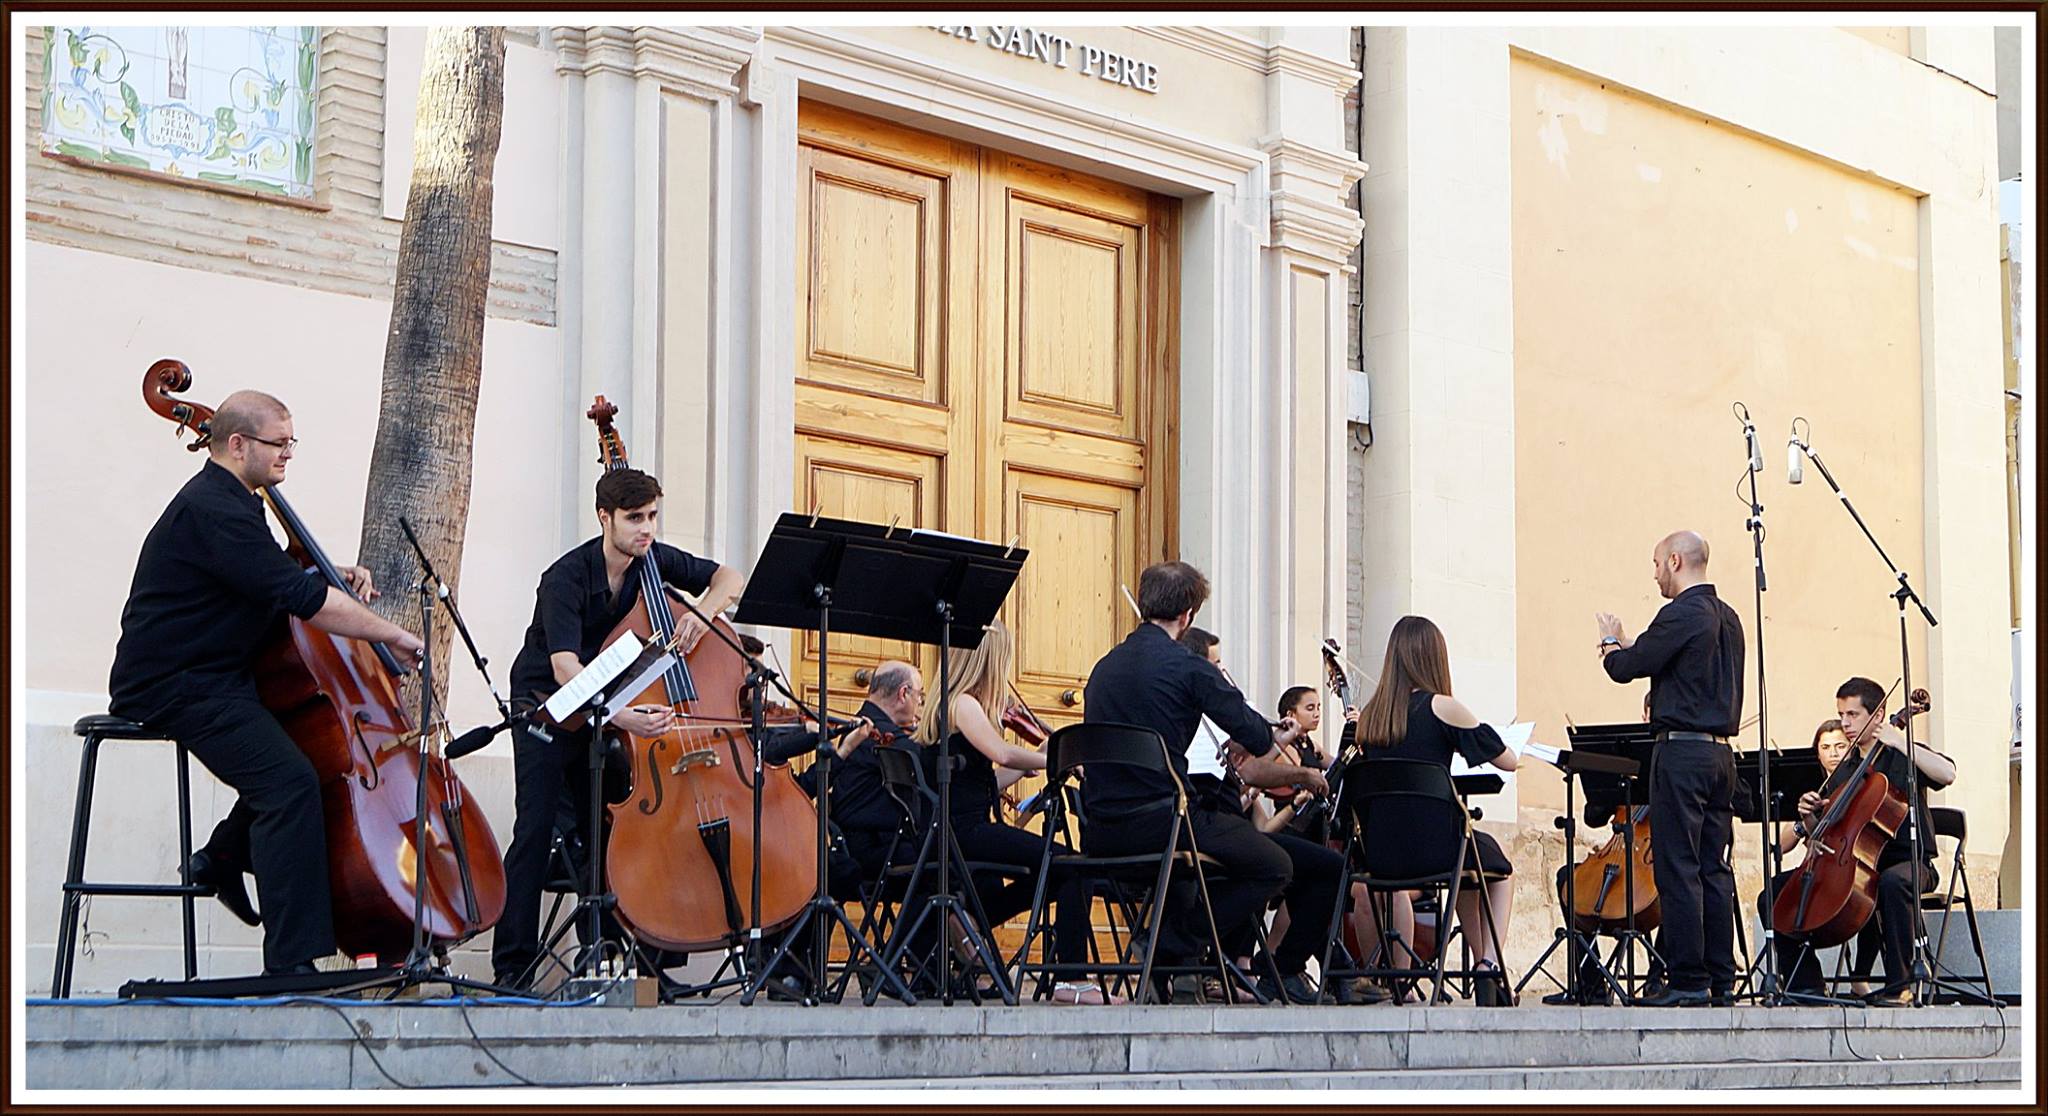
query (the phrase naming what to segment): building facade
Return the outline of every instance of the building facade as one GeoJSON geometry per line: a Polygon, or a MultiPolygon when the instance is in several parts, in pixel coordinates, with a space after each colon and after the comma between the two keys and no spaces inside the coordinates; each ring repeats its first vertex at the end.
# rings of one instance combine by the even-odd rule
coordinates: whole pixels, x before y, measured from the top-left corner
{"type": "MultiPolygon", "coordinates": [[[[1795,414],[1944,623],[1914,636],[1915,670],[1938,694],[1929,730],[1972,773],[1946,797],[1971,809],[1973,855],[1994,872],[2006,822],[2007,589],[2000,310],[1991,32],[1949,28],[1586,29],[976,27],[547,27],[511,31],[471,515],[460,590],[466,618],[496,665],[510,662],[544,565],[592,532],[593,396],[613,401],[634,462],[664,479],[667,540],[747,569],[776,516],[789,509],[978,536],[1032,552],[1009,606],[1023,696],[1053,720],[1072,717],[1088,667],[1131,623],[1122,592],[1146,563],[1177,556],[1208,571],[1216,591],[1202,618],[1257,705],[1320,675],[1317,645],[1334,635],[1369,677],[1395,617],[1422,612],[1447,631],[1460,696],[1491,721],[1535,720],[1538,740],[1563,745],[1564,723],[1628,719],[1641,697],[1597,673],[1591,612],[1613,609],[1639,631],[1656,604],[1645,560],[1658,536],[1684,526],[1708,535],[1721,588],[1753,627],[1735,399],[1746,401],[1769,445],[1795,414]]],[[[32,28],[26,39],[29,413],[96,416],[28,426],[27,813],[31,847],[62,847],[76,762],[70,719],[99,709],[132,558],[155,512],[197,464],[131,394],[143,369],[163,355],[188,361],[202,402],[250,385],[286,399],[303,440],[290,483],[294,503],[337,557],[352,555],[371,440],[424,32],[335,26],[267,37],[32,28]],[[237,101],[237,50],[279,102],[237,101]],[[228,117],[203,112],[212,73],[228,117]]],[[[1769,476],[1771,736],[1802,747],[1842,677],[1896,672],[1887,574],[1825,492],[1793,491],[1769,476]]],[[[97,834],[94,873],[172,873],[176,853],[161,750],[135,744],[101,775],[101,800],[139,845],[97,834]]],[[[81,988],[174,968],[175,920],[145,903],[105,903],[93,914],[81,988]]],[[[1522,851],[1530,943],[1548,939],[1537,861],[1556,861],[1557,779],[1533,768],[1486,819],[1522,851]]],[[[31,857],[29,973],[47,974],[60,865],[31,857]]],[[[499,743],[462,768],[504,840],[510,833],[510,749],[499,743]]],[[[207,911],[207,969],[252,970],[253,934],[207,911]]],[[[859,666],[916,649],[852,639],[832,656],[835,695],[850,695],[859,666]]],[[[491,719],[482,682],[453,664],[455,719],[491,719]]],[[[814,646],[765,632],[797,679],[815,674],[814,646]]],[[[203,779],[198,815],[219,817],[229,798],[203,779]]]]}

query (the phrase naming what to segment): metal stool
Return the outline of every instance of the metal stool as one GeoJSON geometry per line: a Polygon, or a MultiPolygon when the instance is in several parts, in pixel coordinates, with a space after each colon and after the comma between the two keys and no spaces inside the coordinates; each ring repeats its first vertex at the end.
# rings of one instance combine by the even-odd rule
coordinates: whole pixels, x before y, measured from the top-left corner
{"type": "Polygon", "coordinates": [[[74,948],[84,897],[94,895],[176,897],[181,898],[185,977],[189,981],[197,976],[194,899],[213,896],[212,887],[193,883],[190,878],[191,830],[188,751],[183,743],[176,741],[177,762],[180,882],[176,884],[86,882],[84,872],[97,762],[101,743],[106,740],[169,741],[168,737],[131,721],[109,715],[97,714],[80,718],[73,729],[83,740],[83,746],[51,991],[53,998],[69,998],[74,966],[74,948]]]}

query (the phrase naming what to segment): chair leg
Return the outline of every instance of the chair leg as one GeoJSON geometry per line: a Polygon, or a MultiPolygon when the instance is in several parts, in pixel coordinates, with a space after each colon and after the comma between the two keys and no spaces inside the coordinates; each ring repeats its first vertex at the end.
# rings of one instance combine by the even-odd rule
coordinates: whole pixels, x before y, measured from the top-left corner
{"type": "MultiPolygon", "coordinates": [[[[1180,814],[1180,825],[1184,827],[1188,837],[1190,855],[1200,899],[1217,963],[1218,977],[1224,990],[1226,1002],[1234,1006],[1237,1002],[1236,990],[1231,977],[1233,966],[1220,941],[1220,933],[1191,821],[1184,808],[1180,814]]],[[[1165,891],[1155,892],[1154,905],[1155,911],[1164,901],[1165,891]]],[[[1167,864],[1170,865],[1171,851],[1169,847],[1167,864]]],[[[1151,956],[1148,952],[1148,970],[1151,956]]]]}
{"type": "MultiPolygon", "coordinates": [[[[1340,879],[1340,884],[1329,923],[1325,951],[1320,962],[1317,1004],[1323,1003],[1329,994],[1330,973],[1341,936],[1342,921],[1352,882],[1351,855],[1351,844],[1347,840],[1340,879]]],[[[1364,967],[1363,961],[1355,961],[1360,967],[1364,967]]]]}
{"type": "MultiPolygon", "coordinates": [[[[191,886],[190,867],[192,847],[188,752],[184,743],[178,742],[176,746],[179,834],[179,873],[181,885],[191,886]]],[[[195,897],[188,893],[181,896],[184,962],[186,980],[194,980],[197,975],[196,954],[195,897]]]]}
{"type": "Polygon", "coordinates": [[[81,894],[71,887],[82,882],[98,754],[102,738],[89,733],[83,740],[71,836],[52,984],[52,997],[60,999],[69,999],[74,966],[73,953],[80,914],[81,894]]]}
{"type": "MultiPolygon", "coordinates": [[[[1996,1000],[1989,977],[1988,962],[1982,943],[1977,916],[1967,877],[1962,871],[1963,847],[1959,841],[1956,859],[1956,866],[1952,879],[1952,892],[1956,880],[1960,880],[1961,898],[1974,952],[1979,964],[1979,973],[1986,998],[1996,1000]]],[[[1946,932],[1949,914],[1944,915],[1944,935],[1946,932]]],[[[1953,907],[1952,902],[1949,910],[1952,915],[1953,907]]]]}

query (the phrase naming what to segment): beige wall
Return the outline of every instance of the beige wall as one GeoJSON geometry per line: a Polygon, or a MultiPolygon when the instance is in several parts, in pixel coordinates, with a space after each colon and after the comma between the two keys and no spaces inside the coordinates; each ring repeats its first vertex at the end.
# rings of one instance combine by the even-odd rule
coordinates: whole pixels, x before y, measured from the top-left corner
{"type": "MultiPolygon", "coordinates": [[[[1853,673],[1891,684],[1898,674],[1896,613],[1886,596],[1893,579],[1812,469],[1803,488],[1786,485],[1784,442],[1793,415],[1814,423],[1813,441],[1888,551],[1911,572],[1922,568],[1921,441],[1916,201],[1904,193],[1784,148],[1521,57],[1511,64],[1514,225],[1518,623],[1523,645],[1519,708],[1545,738],[1563,740],[1565,715],[1580,723],[1636,720],[1646,684],[1613,685],[1595,665],[1593,609],[1612,609],[1639,633],[1661,603],[1651,578],[1650,548],[1664,531],[1698,528],[1713,545],[1712,580],[1745,619],[1750,651],[1744,718],[1758,712],[1752,550],[1735,484],[1743,475],[1743,440],[1730,403],[1746,402],[1767,453],[1759,487],[1768,525],[1766,614],[1771,734],[1781,747],[1805,746],[1815,725],[1833,713],[1833,689],[1853,673]]],[[[1917,618],[1913,646],[1919,671],[1928,669],[1917,618]]]]}
{"type": "Polygon", "coordinates": [[[1910,49],[1910,28],[1905,26],[1866,26],[1864,27],[1845,27],[1841,29],[1886,49],[1902,55],[1908,54],[1910,49]]]}

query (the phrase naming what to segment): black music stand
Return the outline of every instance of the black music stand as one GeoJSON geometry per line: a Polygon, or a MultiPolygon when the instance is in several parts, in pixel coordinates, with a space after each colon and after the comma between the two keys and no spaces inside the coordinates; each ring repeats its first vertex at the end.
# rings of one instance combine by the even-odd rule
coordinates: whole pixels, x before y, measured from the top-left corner
{"type": "MultiPolygon", "coordinates": [[[[1579,930],[1573,920],[1576,903],[1575,875],[1577,823],[1573,775],[1605,777],[1627,781],[1640,771],[1636,760],[1590,750],[1563,750],[1554,764],[1565,776],[1566,809],[1553,823],[1563,831],[1567,854],[1563,896],[1564,914],[1562,925],[1555,932],[1553,941],[1531,966],[1515,989],[1517,994],[1540,971],[1569,996],[1582,1004],[1590,998],[1590,991],[1582,986],[1581,972],[1588,957],[1619,1000],[1628,995],[1602,960],[1593,932],[1579,930]],[[1561,945],[1566,950],[1567,980],[1560,982],[1542,967],[1561,945]]],[[[1632,865],[1632,857],[1624,865],[1632,865]]]]}
{"type": "MultiPolygon", "coordinates": [[[[1595,772],[1589,768],[1581,773],[1581,785],[1587,798],[1582,815],[1588,825],[1609,825],[1617,809],[1626,808],[1632,817],[1637,804],[1636,786],[1647,786],[1654,763],[1656,732],[1648,722],[1570,726],[1567,733],[1574,751],[1633,761],[1638,773],[1595,772]]],[[[1649,936],[1635,926],[1634,828],[1632,824],[1618,829],[1624,844],[1624,900],[1631,914],[1626,928],[1613,935],[1618,941],[1616,953],[1623,957],[1624,973],[1619,982],[1632,990],[1637,986],[1634,945],[1640,943],[1659,969],[1664,963],[1649,936]]],[[[1641,802],[1647,806],[1647,794],[1641,802]]]]}
{"type": "MultiPolygon", "coordinates": [[[[946,702],[951,648],[979,646],[984,627],[994,619],[1020,572],[1027,551],[941,533],[786,513],[774,525],[735,614],[737,623],[817,631],[819,638],[819,709],[828,706],[827,642],[831,631],[939,645],[941,653],[938,722],[940,860],[937,890],[901,933],[905,943],[935,910],[941,918],[941,942],[947,916],[956,914],[1007,1005],[1017,1002],[991,946],[951,892],[950,753],[946,702]]],[[[864,953],[877,965],[882,983],[907,1002],[915,1001],[893,969],[895,950],[886,958],[867,941],[829,893],[828,856],[831,766],[835,755],[822,717],[818,744],[818,890],[741,999],[748,1003],[809,923],[813,929],[811,982],[814,996],[824,993],[830,918],[847,933],[850,966],[864,953]]],[[[941,948],[940,988],[943,1002],[951,1004],[951,951],[941,948]]]]}

